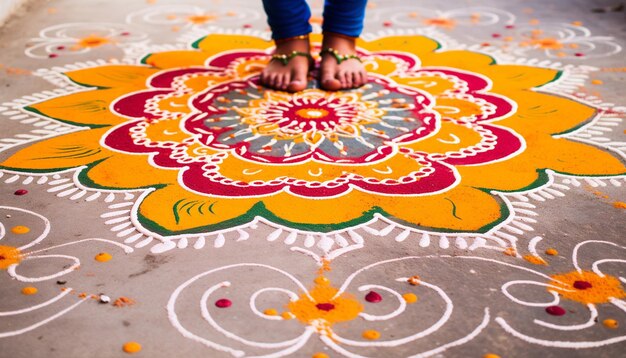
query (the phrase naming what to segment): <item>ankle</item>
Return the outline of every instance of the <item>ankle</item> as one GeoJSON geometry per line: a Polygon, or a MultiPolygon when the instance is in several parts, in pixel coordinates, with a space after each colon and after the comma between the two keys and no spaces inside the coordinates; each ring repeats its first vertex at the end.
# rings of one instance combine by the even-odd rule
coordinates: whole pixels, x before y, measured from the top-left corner
{"type": "Polygon", "coordinates": [[[350,51],[351,52],[356,52],[356,42],[357,38],[351,37],[341,34],[335,33],[325,32],[322,44],[322,49],[332,48],[340,52],[350,51]]]}
{"type": "Polygon", "coordinates": [[[274,41],[276,49],[275,52],[279,54],[286,54],[290,53],[294,51],[298,52],[309,53],[310,51],[310,44],[308,36],[304,37],[297,36],[293,38],[277,40],[274,41]]]}

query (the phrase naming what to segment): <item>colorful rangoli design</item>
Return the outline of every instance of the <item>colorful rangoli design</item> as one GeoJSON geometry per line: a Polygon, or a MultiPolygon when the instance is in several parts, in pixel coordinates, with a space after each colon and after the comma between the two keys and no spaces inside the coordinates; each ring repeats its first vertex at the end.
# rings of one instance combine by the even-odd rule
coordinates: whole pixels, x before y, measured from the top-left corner
{"type": "Polygon", "coordinates": [[[85,87],[84,91],[29,105],[28,110],[85,129],[39,142],[16,153],[1,165],[6,169],[21,171],[55,171],[83,166],[78,180],[87,187],[115,190],[153,188],[138,209],[138,222],[162,235],[209,232],[233,227],[259,216],[284,226],[318,233],[349,228],[381,215],[403,225],[441,231],[482,232],[507,218],[507,210],[489,191],[515,192],[546,183],[545,169],[572,175],[616,175],[625,173],[623,162],[603,150],[557,136],[585,123],[596,114],[594,108],[535,89],[558,78],[560,71],[519,65],[498,65],[490,56],[466,51],[437,51],[437,42],[421,36],[396,36],[358,44],[370,75],[370,83],[361,89],[328,93],[315,88],[314,80],[306,90],[294,95],[265,89],[258,84],[258,73],[269,59],[268,43],[252,36],[210,35],[196,42],[194,50],[155,53],[144,58],[145,65],[104,65],[65,73],[69,79],[85,87]]]}

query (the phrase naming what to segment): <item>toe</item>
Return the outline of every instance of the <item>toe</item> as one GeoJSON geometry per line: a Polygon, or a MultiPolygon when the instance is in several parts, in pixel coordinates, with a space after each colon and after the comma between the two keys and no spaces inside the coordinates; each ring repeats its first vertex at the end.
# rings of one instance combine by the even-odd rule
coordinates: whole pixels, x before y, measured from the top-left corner
{"type": "Polygon", "coordinates": [[[342,89],[348,88],[347,87],[347,76],[345,71],[341,71],[341,69],[337,74],[336,78],[339,80],[342,89]]]}
{"type": "Polygon", "coordinates": [[[293,72],[291,81],[290,82],[287,89],[292,92],[296,92],[301,91],[305,89],[307,80],[306,75],[307,77],[307,71],[304,69],[300,68],[296,68],[293,72]]]}
{"type": "Polygon", "coordinates": [[[336,91],[341,88],[341,84],[339,80],[335,76],[336,65],[329,65],[326,61],[322,64],[321,71],[321,75],[320,82],[323,89],[331,91],[336,91]]]}

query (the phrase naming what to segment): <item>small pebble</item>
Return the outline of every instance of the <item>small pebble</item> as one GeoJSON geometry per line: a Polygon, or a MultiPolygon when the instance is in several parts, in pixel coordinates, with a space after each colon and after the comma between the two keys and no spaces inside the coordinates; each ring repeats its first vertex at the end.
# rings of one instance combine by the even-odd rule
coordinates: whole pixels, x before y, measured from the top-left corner
{"type": "Polygon", "coordinates": [[[566,310],[559,306],[550,306],[546,308],[545,311],[549,314],[557,316],[562,316],[566,314],[566,310]]]}
{"type": "Polygon", "coordinates": [[[64,285],[68,282],[65,280],[59,280],[55,282],[59,285],[64,285]]]}
{"type": "Polygon", "coordinates": [[[130,354],[136,353],[140,351],[141,351],[142,347],[139,343],[131,341],[132,342],[128,342],[123,345],[123,351],[130,354]]]}
{"type": "Polygon", "coordinates": [[[370,291],[365,297],[365,300],[372,303],[377,303],[382,301],[382,296],[378,293],[374,291],[370,291]]]}
{"type": "Polygon", "coordinates": [[[14,192],[14,194],[18,196],[26,195],[28,192],[28,190],[24,189],[19,189],[14,192]]]}
{"type": "Polygon", "coordinates": [[[408,278],[407,282],[412,285],[416,286],[420,284],[420,277],[416,275],[409,278],[408,278]]]}
{"type": "Polygon", "coordinates": [[[12,217],[9,213],[8,215],[7,213],[6,218],[11,218],[12,217]]]}
{"type": "Polygon", "coordinates": [[[219,299],[215,302],[215,306],[219,308],[227,308],[231,306],[232,304],[232,302],[230,300],[226,299],[219,299]]]}
{"type": "Polygon", "coordinates": [[[112,302],[110,297],[103,294],[102,293],[99,297],[99,302],[105,304],[112,302]]]}

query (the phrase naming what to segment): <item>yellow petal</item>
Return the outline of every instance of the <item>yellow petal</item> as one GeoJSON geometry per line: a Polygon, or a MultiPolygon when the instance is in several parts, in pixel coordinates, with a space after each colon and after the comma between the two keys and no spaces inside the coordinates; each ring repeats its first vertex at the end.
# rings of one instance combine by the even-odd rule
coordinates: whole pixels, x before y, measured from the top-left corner
{"type": "Polygon", "coordinates": [[[210,34],[194,43],[193,46],[201,50],[206,54],[211,55],[231,50],[253,49],[264,50],[273,46],[272,43],[258,37],[237,35],[214,34],[210,34]]]}
{"type": "Polygon", "coordinates": [[[541,86],[550,82],[556,79],[560,76],[560,71],[552,69],[515,65],[499,65],[495,66],[489,66],[481,72],[491,79],[493,83],[492,89],[495,91],[510,89],[528,89],[541,86]]]}
{"type": "Polygon", "coordinates": [[[420,57],[425,54],[429,53],[439,48],[439,44],[435,41],[426,37],[420,36],[390,36],[371,41],[357,40],[357,46],[370,51],[399,51],[411,53],[420,57]]]}
{"type": "Polygon", "coordinates": [[[157,190],[146,197],[140,205],[139,210],[139,221],[148,228],[160,232],[173,233],[192,232],[204,232],[208,230],[215,230],[229,228],[236,225],[249,222],[255,214],[246,215],[260,199],[253,199],[220,198],[197,195],[186,190],[176,184],[157,190]]]}
{"type": "Polygon", "coordinates": [[[115,89],[101,89],[75,93],[47,100],[30,105],[26,109],[63,122],[75,125],[86,125],[92,128],[118,124],[126,120],[110,112],[109,107],[112,101],[128,92],[126,88],[120,89],[115,89]]]}
{"type": "Polygon", "coordinates": [[[308,230],[324,232],[343,227],[350,226],[346,223],[356,224],[371,219],[371,213],[366,213],[372,209],[370,202],[371,195],[354,190],[353,191],[338,198],[323,199],[315,200],[308,198],[299,197],[286,193],[282,193],[269,197],[263,198],[263,202],[268,211],[273,215],[268,218],[274,222],[285,223],[291,227],[301,227],[308,230]]]}
{"type": "Polygon", "coordinates": [[[98,128],[63,135],[32,144],[14,154],[0,164],[0,167],[17,170],[28,171],[37,171],[41,170],[54,171],[86,165],[108,157],[113,153],[99,146],[100,137],[105,133],[108,128],[98,128]]]}
{"type": "Polygon", "coordinates": [[[86,178],[90,181],[90,187],[96,187],[112,189],[131,189],[152,187],[156,187],[176,183],[178,174],[176,171],[168,170],[156,168],[148,163],[148,156],[140,155],[126,155],[119,153],[114,153],[112,156],[90,168],[85,174],[86,178]],[[130,168],[128,171],[122,168],[130,168]]]}
{"type": "Polygon", "coordinates": [[[472,71],[480,73],[486,67],[495,64],[495,60],[490,56],[473,52],[457,50],[459,51],[449,51],[425,54],[420,58],[423,66],[448,67],[472,71]]]}
{"type": "Polygon", "coordinates": [[[200,51],[186,50],[182,50],[178,51],[170,51],[151,54],[142,59],[142,62],[159,69],[180,68],[196,66],[203,66],[209,55],[200,51]]]}
{"type": "Polygon", "coordinates": [[[501,93],[515,101],[518,106],[516,113],[510,117],[498,122],[498,124],[511,128],[525,137],[532,136],[538,132],[543,133],[556,134],[568,131],[578,126],[587,120],[591,119],[595,113],[595,109],[586,105],[566,98],[530,91],[501,91],[501,93]]]}
{"type": "Polygon", "coordinates": [[[111,88],[124,87],[129,88],[144,88],[147,78],[158,71],[145,66],[129,65],[107,65],[67,72],[65,74],[73,81],[81,85],[98,87],[111,88]]]}
{"type": "Polygon", "coordinates": [[[432,196],[406,197],[379,197],[380,205],[384,212],[402,222],[423,227],[434,229],[453,230],[479,232],[485,231],[490,227],[498,222],[502,217],[501,207],[497,200],[489,194],[479,190],[463,186],[459,186],[444,193],[432,196]]]}

